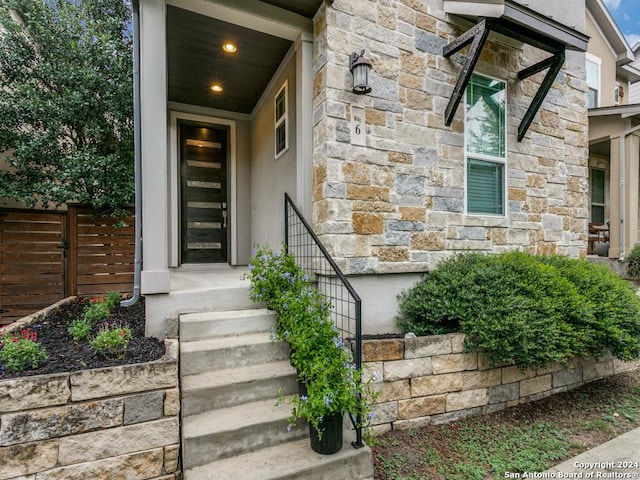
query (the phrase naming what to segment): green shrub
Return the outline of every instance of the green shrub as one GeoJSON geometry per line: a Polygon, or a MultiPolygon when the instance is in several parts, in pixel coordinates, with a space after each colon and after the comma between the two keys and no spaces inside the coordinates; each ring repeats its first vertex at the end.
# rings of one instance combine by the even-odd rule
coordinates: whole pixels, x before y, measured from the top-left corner
{"type": "Polygon", "coordinates": [[[608,351],[621,360],[632,360],[640,357],[640,302],[632,285],[603,265],[562,256],[552,256],[548,257],[539,257],[541,261],[554,266],[575,286],[587,314],[574,319],[574,328],[580,332],[582,341],[584,341],[586,350],[594,356],[600,356],[608,351]]]}
{"type": "Polygon", "coordinates": [[[411,289],[400,294],[398,323],[404,332],[411,331],[418,335],[458,332],[466,334],[465,347],[468,351],[484,351],[492,364],[502,362],[516,365],[521,369],[542,367],[557,362],[566,362],[572,357],[589,353],[596,355],[609,351],[619,359],[628,360],[640,357],[640,302],[629,285],[602,266],[558,256],[540,257],[515,251],[498,255],[460,254],[442,262],[411,289]]]}
{"type": "Polygon", "coordinates": [[[99,322],[105,320],[109,317],[110,311],[108,305],[103,298],[97,297],[92,297],[90,300],[91,303],[85,308],[82,315],[82,319],[92,325],[94,325],[99,322]]]}
{"type": "Polygon", "coordinates": [[[127,348],[132,336],[131,330],[127,327],[111,327],[106,324],[101,327],[99,332],[94,339],[90,341],[90,345],[94,352],[102,355],[107,358],[114,358],[121,359],[125,356],[127,348]]]}
{"type": "Polygon", "coordinates": [[[15,334],[3,334],[0,330],[0,361],[4,366],[7,372],[13,373],[35,368],[48,359],[47,355],[41,344],[37,342],[37,335],[33,330],[23,329],[19,335],[15,334]]]}
{"type": "Polygon", "coordinates": [[[627,264],[627,273],[631,278],[636,279],[640,279],[640,244],[636,244],[626,258],[627,264]]]}
{"type": "Polygon", "coordinates": [[[475,302],[473,289],[474,281],[470,274],[478,270],[479,265],[486,263],[486,256],[479,254],[457,255],[440,263],[436,269],[425,274],[424,278],[411,289],[403,292],[399,295],[400,315],[397,319],[399,327],[406,332],[412,332],[419,336],[442,334],[460,331],[460,320],[466,317],[470,305],[475,302]]]}
{"type": "Polygon", "coordinates": [[[92,328],[92,323],[85,320],[79,319],[75,319],[72,323],[68,330],[70,334],[74,341],[78,342],[88,338],[92,328]]]}
{"type": "Polygon", "coordinates": [[[122,299],[121,294],[117,292],[111,291],[106,294],[104,298],[104,302],[106,303],[108,309],[110,310],[118,306],[119,306],[120,303],[122,299]]]}

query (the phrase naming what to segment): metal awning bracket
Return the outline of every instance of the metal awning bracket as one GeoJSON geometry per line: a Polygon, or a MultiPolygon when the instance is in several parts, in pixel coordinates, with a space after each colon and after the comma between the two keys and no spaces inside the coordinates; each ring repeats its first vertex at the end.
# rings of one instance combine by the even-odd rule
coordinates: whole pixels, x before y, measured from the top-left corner
{"type": "Polygon", "coordinates": [[[526,112],[518,128],[518,141],[521,142],[528,129],[557,76],[560,71],[565,60],[565,50],[560,50],[550,57],[536,64],[518,72],[518,78],[521,80],[535,74],[548,68],[547,73],[526,112]]]}
{"type": "Polygon", "coordinates": [[[489,33],[488,22],[486,18],[482,18],[476,25],[464,33],[459,37],[443,48],[443,55],[445,58],[452,55],[471,43],[471,47],[457,81],[454,90],[445,110],[445,125],[450,126],[458,106],[477,63],[481,52],[489,33]]]}
{"type": "Polygon", "coordinates": [[[471,46],[445,111],[445,125],[450,126],[469,82],[489,33],[493,30],[501,34],[506,35],[552,53],[551,57],[518,72],[518,78],[521,80],[547,69],[547,73],[523,118],[518,129],[518,142],[522,140],[563,65],[565,58],[565,47],[557,42],[533,34],[515,30],[495,19],[481,18],[478,23],[443,48],[443,55],[446,59],[471,43],[471,46]]]}

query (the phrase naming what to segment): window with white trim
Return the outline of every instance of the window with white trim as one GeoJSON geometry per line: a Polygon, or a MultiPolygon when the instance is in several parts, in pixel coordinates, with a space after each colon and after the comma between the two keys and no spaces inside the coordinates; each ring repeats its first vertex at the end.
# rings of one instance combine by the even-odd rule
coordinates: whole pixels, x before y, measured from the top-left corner
{"type": "Polygon", "coordinates": [[[289,146],[288,143],[288,83],[286,80],[285,82],[275,97],[275,157],[277,158],[287,151],[289,146]]]}
{"type": "Polygon", "coordinates": [[[506,82],[475,74],[474,73],[466,89],[465,102],[465,151],[466,169],[465,173],[466,197],[466,210],[467,214],[505,215],[506,169],[506,82]]]}
{"type": "Polygon", "coordinates": [[[586,80],[588,88],[587,95],[587,108],[597,108],[600,104],[600,69],[601,61],[599,58],[587,53],[586,56],[586,80]]]}
{"type": "Polygon", "coordinates": [[[622,94],[621,96],[622,91],[621,88],[622,88],[619,82],[616,82],[615,86],[614,95],[614,101],[615,105],[620,105],[622,94]]]}

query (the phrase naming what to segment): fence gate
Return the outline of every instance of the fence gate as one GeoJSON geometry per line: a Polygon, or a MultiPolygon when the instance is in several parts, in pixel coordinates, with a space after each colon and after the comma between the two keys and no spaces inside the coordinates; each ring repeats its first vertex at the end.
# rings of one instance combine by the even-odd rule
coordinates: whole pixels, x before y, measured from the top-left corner
{"type": "Polygon", "coordinates": [[[8,323],[52,304],[66,296],[65,273],[65,212],[10,210],[1,210],[0,215],[0,325],[8,323]]]}
{"type": "Polygon", "coordinates": [[[33,313],[70,295],[94,295],[112,291],[124,293],[131,292],[133,288],[134,256],[134,217],[131,215],[123,219],[125,226],[115,228],[115,220],[109,216],[105,217],[89,207],[80,205],[68,205],[68,211],[47,211],[0,209],[0,325],[10,323],[26,315],[33,313]]]}

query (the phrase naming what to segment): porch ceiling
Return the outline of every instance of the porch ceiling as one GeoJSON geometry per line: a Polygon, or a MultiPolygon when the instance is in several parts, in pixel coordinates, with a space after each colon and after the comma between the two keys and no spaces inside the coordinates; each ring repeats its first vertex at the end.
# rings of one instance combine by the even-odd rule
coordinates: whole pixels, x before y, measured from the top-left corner
{"type": "MultiPolygon", "coordinates": [[[[250,113],[292,44],[291,41],[263,33],[172,6],[168,6],[167,15],[168,85],[168,99],[171,101],[242,113],[250,113]],[[237,51],[228,55],[222,49],[223,43],[231,40],[237,44],[237,51]],[[210,86],[215,83],[220,84],[224,90],[220,93],[213,93],[210,86]]],[[[274,0],[265,2],[307,15],[321,4],[321,0],[307,1],[274,0]]]]}

